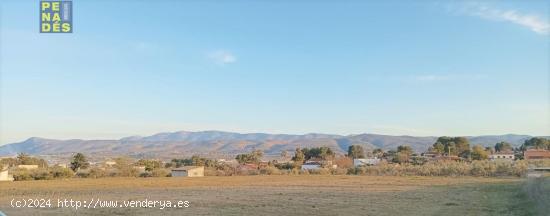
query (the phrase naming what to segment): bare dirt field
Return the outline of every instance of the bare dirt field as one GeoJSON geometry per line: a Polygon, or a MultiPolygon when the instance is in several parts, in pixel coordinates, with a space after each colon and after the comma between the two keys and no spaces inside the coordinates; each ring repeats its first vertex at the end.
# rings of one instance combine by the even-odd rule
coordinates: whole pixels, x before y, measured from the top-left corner
{"type": "Polygon", "coordinates": [[[78,179],[43,181],[0,182],[0,210],[9,216],[16,215],[544,215],[548,197],[544,193],[550,193],[550,184],[548,179],[529,180],[516,178],[502,179],[498,178],[450,177],[384,177],[362,176],[303,176],[243,176],[221,177],[179,178],[122,178],[78,179]],[[38,208],[34,207],[15,208],[11,206],[16,200],[38,199],[51,200],[51,207],[38,208]],[[132,201],[140,201],[142,205],[149,201],[170,201],[174,205],[179,201],[188,201],[186,205],[161,209],[162,205],[158,203],[153,207],[124,207],[132,201]],[[72,207],[58,208],[59,200],[81,200],[81,205],[79,209],[72,207]],[[87,208],[98,199],[102,201],[118,201],[117,207],[98,207],[102,204],[87,208]]]}

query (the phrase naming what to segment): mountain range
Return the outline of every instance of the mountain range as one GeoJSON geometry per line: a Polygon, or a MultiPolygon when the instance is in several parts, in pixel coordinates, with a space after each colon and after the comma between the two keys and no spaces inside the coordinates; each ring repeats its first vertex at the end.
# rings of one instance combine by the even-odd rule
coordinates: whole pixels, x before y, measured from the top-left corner
{"type": "MultiPolygon", "coordinates": [[[[22,152],[35,155],[60,155],[78,152],[95,155],[123,155],[143,157],[165,157],[198,154],[225,154],[229,155],[248,152],[256,149],[263,150],[266,155],[277,155],[285,150],[292,154],[295,148],[316,147],[327,146],[339,153],[345,153],[350,145],[361,145],[368,150],[379,148],[386,150],[395,149],[400,145],[408,145],[418,152],[426,151],[438,138],[434,136],[419,137],[415,136],[399,136],[372,134],[342,135],[323,134],[313,133],[301,135],[257,133],[238,133],[218,131],[204,131],[196,132],[181,131],[168,133],[160,133],[150,136],[135,136],[127,137],[116,140],[83,140],[79,139],[61,140],[33,137],[21,142],[0,146],[0,156],[10,156],[22,152]]],[[[515,146],[519,146],[526,140],[533,136],[508,134],[506,135],[472,136],[467,137],[471,144],[480,144],[484,146],[492,146],[496,143],[502,141],[508,142],[515,146]]]]}

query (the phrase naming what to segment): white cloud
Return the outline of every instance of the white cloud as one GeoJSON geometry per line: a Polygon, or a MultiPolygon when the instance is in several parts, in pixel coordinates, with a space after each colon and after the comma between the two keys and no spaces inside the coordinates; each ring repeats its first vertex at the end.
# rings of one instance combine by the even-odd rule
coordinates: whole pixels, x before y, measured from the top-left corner
{"type": "Polygon", "coordinates": [[[519,25],[527,28],[534,32],[539,34],[548,35],[550,31],[550,25],[547,20],[540,16],[536,14],[532,14],[519,12],[515,10],[503,10],[491,7],[486,4],[475,2],[470,2],[463,5],[459,11],[466,14],[471,16],[475,16],[490,20],[498,21],[507,22],[519,25]]]}
{"type": "Polygon", "coordinates": [[[220,64],[224,65],[225,64],[229,64],[233,63],[237,61],[237,57],[232,53],[228,51],[224,50],[217,50],[208,54],[208,57],[213,60],[216,64],[220,64]]]}

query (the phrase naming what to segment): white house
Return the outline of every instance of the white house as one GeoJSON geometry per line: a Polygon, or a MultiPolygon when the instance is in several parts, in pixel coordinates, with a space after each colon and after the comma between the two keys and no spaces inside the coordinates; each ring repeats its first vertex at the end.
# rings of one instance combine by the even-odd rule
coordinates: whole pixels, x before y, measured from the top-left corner
{"type": "Polygon", "coordinates": [[[110,167],[112,167],[117,164],[115,161],[109,160],[104,162],[105,166],[110,167]]]}
{"type": "Polygon", "coordinates": [[[380,159],[375,157],[376,158],[371,158],[355,159],[354,158],[353,163],[355,167],[362,166],[368,166],[377,165],[379,164],[381,160],[380,159]]]}
{"type": "Polygon", "coordinates": [[[5,170],[0,170],[0,181],[12,181],[14,180],[13,177],[8,174],[8,170],[7,169],[5,170]]]}
{"type": "Polygon", "coordinates": [[[185,166],[183,167],[171,169],[171,176],[174,177],[203,177],[204,175],[204,166],[185,166]]]}
{"type": "Polygon", "coordinates": [[[142,174],[140,173],[145,173],[146,171],[146,167],[144,166],[134,166],[134,170],[135,168],[138,172],[138,173],[142,174]]]}
{"type": "Polygon", "coordinates": [[[322,166],[322,164],[318,162],[307,162],[305,163],[301,166],[302,171],[303,170],[316,170],[321,168],[322,166]]]}
{"type": "Polygon", "coordinates": [[[514,152],[508,151],[506,152],[496,152],[489,155],[489,160],[515,160],[515,157],[514,152]]]}

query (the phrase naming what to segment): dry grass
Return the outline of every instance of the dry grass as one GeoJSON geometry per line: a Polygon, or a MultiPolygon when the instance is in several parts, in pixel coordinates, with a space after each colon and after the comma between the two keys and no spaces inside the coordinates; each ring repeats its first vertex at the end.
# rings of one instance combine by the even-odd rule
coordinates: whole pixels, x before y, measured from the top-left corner
{"type": "Polygon", "coordinates": [[[313,175],[297,176],[242,176],[220,177],[215,176],[196,178],[110,178],[88,179],[73,179],[46,181],[38,181],[0,182],[0,193],[16,190],[19,191],[59,191],[86,190],[109,189],[142,188],[180,188],[215,187],[219,188],[232,187],[315,187],[331,188],[373,191],[390,191],[409,190],[423,186],[446,185],[474,183],[503,182],[515,181],[518,179],[510,178],[506,179],[488,178],[463,177],[459,178],[443,177],[420,177],[416,176],[408,177],[380,176],[337,176],[323,175],[317,176],[313,175]]]}
{"type": "MultiPolygon", "coordinates": [[[[94,198],[109,200],[188,200],[191,204],[190,208],[178,209],[150,209],[138,208],[106,209],[84,209],[78,210],[79,215],[240,215],[404,215],[431,215],[435,214],[456,215],[472,213],[479,215],[491,215],[491,208],[507,207],[509,200],[494,203],[486,202],[486,198],[493,196],[500,199],[504,195],[493,187],[511,188],[520,185],[522,180],[515,178],[504,179],[465,177],[456,178],[442,177],[405,177],[383,176],[245,176],[189,178],[123,178],[77,179],[45,181],[7,182],[0,183],[0,209],[11,215],[72,215],[77,213],[74,209],[15,209],[7,207],[11,198],[69,198],[87,200],[94,198]]],[[[511,190],[505,197],[513,197],[516,192],[511,190]]]]}

